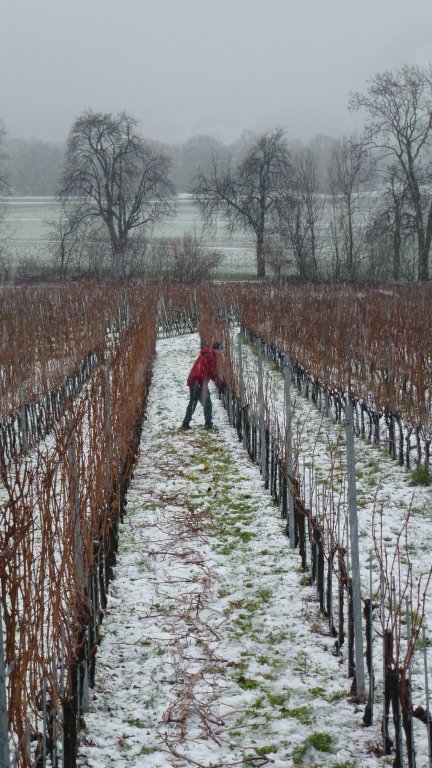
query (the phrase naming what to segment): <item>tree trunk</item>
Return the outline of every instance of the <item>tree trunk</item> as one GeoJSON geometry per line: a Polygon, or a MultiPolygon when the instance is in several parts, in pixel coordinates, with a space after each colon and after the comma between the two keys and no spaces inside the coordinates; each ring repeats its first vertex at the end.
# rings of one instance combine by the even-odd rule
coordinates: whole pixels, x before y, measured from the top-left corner
{"type": "Polygon", "coordinates": [[[418,239],[418,281],[427,281],[429,278],[429,250],[424,242],[424,238],[420,236],[419,232],[418,239]]]}
{"type": "MultiPolygon", "coordinates": [[[[424,223],[420,191],[413,167],[413,162],[410,157],[408,162],[409,168],[408,180],[410,192],[415,214],[415,222],[418,246],[418,281],[425,281],[429,279],[429,268],[428,264],[430,244],[430,240],[429,233],[424,223]]],[[[429,224],[429,216],[428,218],[428,226],[429,224]]]]}
{"type": "Polygon", "coordinates": [[[393,277],[394,281],[399,281],[400,277],[401,249],[401,211],[398,205],[395,210],[395,216],[393,238],[393,277]]]}
{"type": "Polygon", "coordinates": [[[264,247],[263,236],[259,234],[257,237],[256,247],[257,269],[257,277],[261,279],[265,278],[265,260],[264,247]]]}
{"type": "Polygon", "coordinates": [[[353,218],[351,197],[349,196],[347,200],[348,228],[349,241],[348,245],[347,262],[347,266],[348,278],[351,283],[354,279],[354,248],[353,225],[353,218]]]}
{"type": "Polygon", "coordinates": [[[113,251],[113,261],[112,270],[114,279],[119,280],[123,277],[123,265],[122,248],[115,248],[113,251]]]}
{"type": "Polygon", "coordinates": [[[126,261],[127,239],[127,235],[123,234],[120,234],[116,243],[113,247],[113,277],[118,280],[123,280],[126,276],[126,261]]]}

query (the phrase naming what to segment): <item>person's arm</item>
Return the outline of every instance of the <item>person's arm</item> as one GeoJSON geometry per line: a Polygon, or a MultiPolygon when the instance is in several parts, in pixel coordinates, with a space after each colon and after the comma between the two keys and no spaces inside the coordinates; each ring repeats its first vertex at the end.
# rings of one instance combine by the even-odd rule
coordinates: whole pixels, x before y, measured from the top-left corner
{"type": "Polygon", "coordinates": [[[223,387],[223,382],[218,373],[217,368],[216,354],[214,352],[209,359],[208,373],[209,377],[215,384],[219,388],[223,387]]]}

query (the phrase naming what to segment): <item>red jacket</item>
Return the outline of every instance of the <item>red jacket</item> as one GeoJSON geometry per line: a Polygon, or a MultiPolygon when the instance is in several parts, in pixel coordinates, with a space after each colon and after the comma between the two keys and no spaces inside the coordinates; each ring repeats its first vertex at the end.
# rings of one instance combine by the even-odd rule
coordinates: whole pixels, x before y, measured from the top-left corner
{"type": "Polygon", "coordinates": [[[201,349],[200,354],[194,363],[189,374],[187,381],[187,385],[191,387],[207,383],[211,379],[217,386],[221,386],[221,380],[218,374],[216,364],[216,355],[211,346],[207,345],[201,349]]]}

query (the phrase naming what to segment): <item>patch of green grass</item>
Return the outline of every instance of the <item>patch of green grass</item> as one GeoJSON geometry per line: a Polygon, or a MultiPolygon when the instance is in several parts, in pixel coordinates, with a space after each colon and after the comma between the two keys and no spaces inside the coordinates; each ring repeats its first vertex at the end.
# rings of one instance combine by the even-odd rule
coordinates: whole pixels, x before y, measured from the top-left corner
{"type": "Polygon", "coordinates": [[[319,752],[329,753],[333,751],[333,738],[328,734],[319,732],[315,732],[306,738],[302,745],[295,749],[293,755],[293,763],[296,768],[302,768],[305,764],[305,758],[308,752],[313,749],[319,752]]]}
{"type": "Polygon", "coordinates": [[[230,506],[233,513],[235,512],[239,514],[244,514],[248,515],[252,512],[251,505],[249,500],[240,499],[237,501],[232,501],[230,506]]]}
{"type": "Polygon", "coordinates": [[[250,639],[254,641],[259,641],[259,636],[257,632],[253,630],[252,623],[251,621],[246,622],[244,621],[237,621],[237,631],[234,632],[233,637],[239,639],[243,639],[246,635],[250,639]]]}
{"type": "Polygon", "coordinates": [[[291,718],[296,720],[300,723],[306,725],[311,724],[313,720],[312,716],[312,712],[310,708],[303,706],[292,708],[285,708],[283,707],[280,711],[280,716],[284,718],[291,718]]]}
{"type": "Polygon", "coordinates": [[[267,694],[268,701],[271,706],[278,707],[283,707],[290,697],[290,692],[280,694],[270,694],[272,693],[267,694]]]}
{"type": "Polygon", "coordinates": [[[126,719],[126,722],[129,726],[141,729],[146,727],[146,725],[142,720],[135,718],[129,718],[131,719],[126,719]]]}
{"type": "Polygon", "coordinates": [[[272,597],[272,590],[269,588],[262,587],[257,590],[256,594],[259,599],[263,602],[266,603],[270,602],[270,601],[272,597]]]}
{"type": "Polygon", "coordinates": [[[251,514],[246,515],[238,513],[232,514],[225,507],[225,529],[234,535],[237,531],[233,530],[233,526],[241,524],[246,525],[250,524],[252,518],[251,514]]]}
{"type": "Polygon", "coordinates": [[[261,709],[264,701],[264,697],[260,696],[257,700],[250,705],[248,707],[245,711],[246,714],[250,716],[254,716],[258,713],[256,712],[261,709]]]}
{"type": "Polygon", "coordinates": [[[253,597],[244,603],[244,607],[250,613],[254,613],[258,611],[263,610],[267,606],[271,599],[272,595],[272,590],[265,588],[261,588],[255,593],[253,597]]]}
{"type": "Polygon", "coordinates": [[[326,701],[331,702],[339,701],[345,697],[345,693],[343,691],[339,691],[327,696],[325,696],[326,701]]]}
{"type": "Polygon", "coordinates": [[[254,534],[252,532],[248,531],[239,531],[237,535],[243,543],[248,543],[254,538],[254,534]]]}
{"type": "Polygon", "coordinates": [[[353,763],[348,761],[343,761],[345,762],[339,762],[331,765],[330,768],[356,768],[356,764],[353,763]]]}
{"type": "Polygon", "coordinates": [[[320,697],[325,691],[326,690],[322,687],[318,686],[311,689],[310,690],[311,695],[314,697],[320,697]]]}
{"type": "Polygon", "coordinates": [[[432,473],[429,467],[422,465],[418,465],[415,470],[411,474],[411,484],[414,485],[430,486],[432,483],[432,473]]]}
{"type": "Polygon", "coordinates": [[[274,745],[269,745],[261,747],[256,747],[256,751],[258,755],[264,756],[277,751],[278,747],[277,746],[273,744],[274,745]]]}
{"type": "Polygon", "coordinates": [[[215,548],[215,552],[224,556],[231,554],[237,547],[238,546],[238,542],[234,540],[231,543],[223,545],[217,546],[215,548]]]}
{"type": "Polygon", "coordinates": [[[310,586],[311,584],[310,576],[303,574],[299,582],[300,586],[307,587],[305,586],[310,586]]]}
{"type": "Polygon", "coordinates": [[[378,460],[377,460],[373,458],[368,460],[366,465],[368,469],[368,473],[372,472],[379,473],[381,470],[381,466],[378,460]]]}
{"type": "Polygon", "coordinates": [[[285,630],[281,629],[276,631],[275,631],[265,639],[270,646],[278,645],[277,644],[281,643],[286,640],[287,636],[285,630]]]}
{"type": "Polygon", "coordinates": [[[158,750],[154,747],[144,746],[142,746],[139,753],[141,755],[148,755],[152,754],[158,750]]]}
{"type": "Polygon", "coordinates": [[[254,690],[260,687],[260,683],[251,678],[247,678],[243,673],[241,673],[235,677],[235,680],[239,686],[244,690],[254,690]]]}

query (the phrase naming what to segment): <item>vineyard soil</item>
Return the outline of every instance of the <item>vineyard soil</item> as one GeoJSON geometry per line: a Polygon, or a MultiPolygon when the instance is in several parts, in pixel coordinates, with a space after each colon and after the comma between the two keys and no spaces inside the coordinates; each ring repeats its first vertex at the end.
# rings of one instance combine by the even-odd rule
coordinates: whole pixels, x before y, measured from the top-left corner
{"type": "Polygon", "coordinates": [[[350,703],[346,659],[332,655],[333,641],[319,612],[315,588],[309,587],[296,550],[290,550],[279,511],[263,487],[258,468],[250,462],[214,393],[215,432],[204,431],[202,409],[198,408],[189,433],[178,432],[187,402],[186,376],[199,347],[198,335],[176,338],[160,340],[138,463],[128,497],[127,514],[121,527],[119,551],[97,657],[96,683],[81,740],[78,762],[79,768],[167,768],[171,766],[273,766],[277,768],[308,765],[375,767],[384,763],[374,752],[381,741],[379,709],[374,727],[362,728],[363,707],[350,703]]]}

